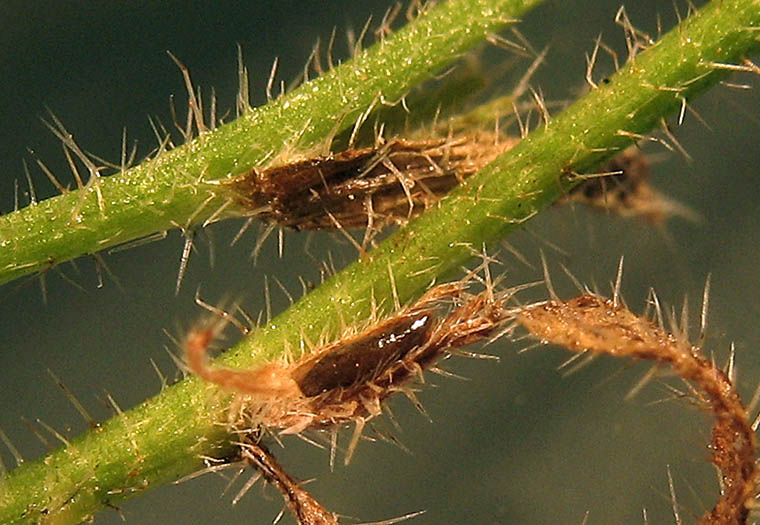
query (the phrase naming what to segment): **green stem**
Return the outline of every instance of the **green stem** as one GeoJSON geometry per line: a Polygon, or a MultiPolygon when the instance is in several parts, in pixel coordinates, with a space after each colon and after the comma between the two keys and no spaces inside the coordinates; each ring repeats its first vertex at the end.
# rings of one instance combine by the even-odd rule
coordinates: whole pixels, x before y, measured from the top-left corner
{"type": "Polygon", "coordinates": [[[397,294],[402,303],[415,299],[430,283],[460,269],[483,244],[498,240],[561,196],[572,183],[570,174],[587,172],[634,142],[634,138],[651,132],[663,119],[727,76],[730,70],[720,65],[736,63],[758,48],[757,26],[760,22],[760,3],[756,0],[735,0],[731,2],[713,2],[685,21],[549,123],[490,164],[445,198],[436,209],[427,212],[374,249],[366,260],[358,260],[268,324],[229,350],[221,360],[229,365],[243,367],[280,355],[284,344],[296,348],[302,336],[314,340],[330,325],[335,333],[339,319],[367,319],[370,309],[369,296],[387,309],[394,302],[389,276],[393,274],[397,294]]]}
{"type": "Polygon", "coordinates": [[[413,87],[442,69],[485,38],[540,2],[536,0],[451,0],[436,7],[383,42],[375,45],[348,62],[264,106],[250,110],[236,120],[126,171],[112,176],[94,179],[82,189],[51,198],[0,218],[0,284],[28,274],[42,271],[67,260],[179,226],[186,227],[203,222],[224,204],[228,195],[218,193],[218,188],[202,181],[218,179],[250,170],[267,157],[279,152],[296,137],[298,149],[306,149],[353,125],[357,117],[371,105],[396,102],[413,87]]]}
{"type": "MultiPolygon", "coordinates": [[[[239,367],[251,367],[282,353],[285,342],[297,343],[302,336],[315,341],[327,326],[337,332],[339,319],[359,320],[368,317],[371,297],[387,308],[393,303],[389,274],[393,275],[401,302],[416,298],[433,281],[453,272],[472,257],[472,251],[499,238],[549,204],[571,184],[564,175],[587,170],[632,142],[632,135],[648,133],[672,112],[729,74],[722,64],[736,63],[757,48],[760,3],[756,0],[721,0],[707,5],[639,56],[544,127],[481,171],[435,208],[386,240],[364,260],[359,260],[232,349],[222,360],[239,367]]],[[[65,523],[84,519],[103,505],[180,476],[199,466],[198,455],[229,455],[233,450],[224,427],[213,423],[224,419],[225,402],[210,396],[208,388],[192,377],[36,462],[25,464],[11,473],[0,487],[0,522],[39,521],[49,512],[65,523]]]]}
{"type": "MultiPolygon", "coordinates": [[[[357,55],[354,59],[265,106],[247,111],[241,118],[117,175],[101,178],[81,189],[39,203],[0,218],[0,283],[46,269],[63,261],[180,225],[204,222],[228,197],[215,194],[219,187],[202,182],[245,172],[296,139],[299,150],[312,147],[354,124],[356,117],[374,103],[397,101],[412,88],[537,4],[541,0],[450,0],[433,8],[388,39],[357,55]]],[[[223,456],[233,452],[226,429],[217,424],[225,404],[209,399],[207,390],[193,378],[170,388],[158,396],[96,428],[39,461],[23,464],[0,482],[0,523],[52,521],[76,524],[94,514],[98,509],[191,472],[201,466],[200,455],[223,456]]]]}

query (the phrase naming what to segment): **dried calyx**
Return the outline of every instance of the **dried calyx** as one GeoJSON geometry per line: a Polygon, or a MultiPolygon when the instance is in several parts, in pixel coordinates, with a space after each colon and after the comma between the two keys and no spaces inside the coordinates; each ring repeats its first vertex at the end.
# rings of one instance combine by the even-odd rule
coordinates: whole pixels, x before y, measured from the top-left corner
{"type": "Polygon", "coordinates": [[[702,516],[700,523],[716,525],[742,524],[747,522],[750,503],[756,492],[757,469],[755,464],[757,443],[744,405],[730,377],[713,362],[705,358],[698,347],[689,344],[684,337],[677,337],[644,317],[635,315],[616,300],[606,299],[597,295],[585,294],[567,301],[551,300],[543,304],[525,308],[518,316],[518,321],[534,336],[545,342],[562,346],[574,352],[590,352],[614,356],[650,360],[663,365],[669,365],[679,377],[695,386],[704,397],[702,405],[715,417],[711,441],[712,461],[720,473],[721,497],[712,510],[702,516]]]}
{"type": "Polygon", "coordinates": [[[372,147],[353,148],[323,156],[317,156],[261,170],[254,170],[229,182],[240,203],[260,219],[298,230],[320,230],[341,227],[348,229],[364,228],[373,223],[379,227],[394,223],[402,223],[419,214],[479,169],[513,146],[516,140],[492,133],[483,133],[446,138],[419,140],[394,139],[383,141],[372,147]]]}
{"type": "MultiPolygon", "coordinates": [[[[309,431],[331,431],[334,437],[340,427],[350,422],[356,426],[346,454],[347,463],[367,422],[383,413],[383,401],[394,392],[402,392],[416,402],[413,387],[422,382],[424,370],[433,368],[437,361],[451,355],[466,354],[462,347],[473,343],[513,336],[518,325],[535,338],[581,353],[592,353],[649,360],[671,367],[677,375],[700,391],[698,401],[715,416],[711,442],[712,460],[720,472],[722,492],[719,501],[700,521],[708,525],[746,523],[757,476],[755,462],[756,440],[744,406],[730,376],[702,356],[700,349],[689,343],[675,325],[673,334],[653,322],[628,310],[619,298],[619,280],[612,300],[588,292],[564,302],[552,294],[551,300],[526,306],[509,304],[516,293],[526,286],[498,290],[493,286],[485,262],[485,289],[478,293],[469,292],[474,274],[468,280],[434,286],[421,299],[383,319],[374,319],[364,329],[343,335],[338,341],[312,349],[296,360],[264,365],[247,371],[208,366],[205,353],[213,334],[210,330],[196,330],[189,335],[185,348],[190,369],[199,376],[239,395],[231,410],[244,418],[234,423],[240,428],[264,427],[278,433],[299,433],[309,431]]],[[[287,504],[297,516],[301,504],[288,485],[288,476],[271,481],[282,490],[287,504]]],[[[266,473],[272,463],[262,458],[248,461],[266,473]]],[[[242,451],[254,457],[266,453],[248,442],[242,451]]],[[[301,524],[334,522],[300,520],[301,524]]],[[[324,510],[324,516],[336,518],[324,510]]],[[[323,509],[314,515],[322,516],[323,509]]],[[[306,495],[304,501],[313,501],[306,495]]]]}
{"type": "MultiPolygon", "coordinates": [[[[230,188],[238,203],[250,215],[270,223],[297,230],[371,229],[378,230],[390,224],[403,224],[432,206],[462,182],[515,145],[519,140],[499,133],[482,132],[459,132],[443,138],[413,139],[393,138],[371,147],[349,149],[327,155],[310,157],[261,169],[256,169],[222,184],[230,188]]],[[[559,203],[578,202],[618,215],[640,217],[659,225],[671,215],[691,216],[688,210],[656,192],[649,183],[649,165],[644,155],[634,148],[623,152],[608,163],[599,175],[580,175],[583,181],[574,187],[559,203]]]]}
{"type": "Polygon", "coordinates": [[[492,336],[502,330],[510,330],[514,313],[505,304],[520,288],[508,289],[495,294],[490,286],[476,295],[467,291],[468,282],[457,282],[433,287],[418,301],[381,320],[374,320],[363,330],[345,334],[338,341],[312,349],[292,362],[272,363],[249,370],[239,370],[211,367],[205,361],[206,350],[212,336],[208,329],[193,331],[187,339],[186,350],[188,365],[193,372],[207,380],[243,396],[242,403],[245,418],[282,433],[298,433],[310,430],[333,430],[346,423],[355,423],[355,431],[347,452],[346,461],[350,458],[366,422],[382,413],[382,402],[393,393],[402,392],[414,400],[414,391],[409,384],[422,379],[423,371],[431,367],[439,360],[457,352],[460,347],[492,336]]]}
{"type": "Polygon", "coordinates": [[[650,183],[650,165],[646,157],[636,146],[632,146],[610,160],[599,174],[579,176],[582,181],[556,202],[559,205],[570,203],[580,203],[595,209],[623,217],[639,217],[655,225],[660,225],[673,215],[692,220],[697,219],[697,214],[688,208],[664,196],[655,190],[650,183]]]}
{"type": "MultiPolygon", "coordinates": [[[[292,362],[267,364],[250,370],[237,370],[208,366],[205,354],[215,332],[214,327],[196,329],[189,334],[185,344],[186,357],[189,368],[200,377],[238,395],[231,408],[236,429],[264,428],[284,434],[328,430],[336,437],[339,427],[353,422],[355,429],[346,453],[346,464],[350,460],[367,421],[382,414],[382,402],[395,391],[404,393],[416,402],[413,385],[422,382],[423,371],[432,367],[439,360],[457,353],[460,347],[512,329],[510,322],[515,315],[505,304],[521,287],[495,292],[489,281],[482,292],[474,294],[468,291],[469,281],[434,286],[418,301],[381,320],[374,320],[363,330],[346,334],[336,342],[315,348],[292,362]]],[[[266,478],[281,491],[288,507],[301,525],[337,523],[335,516],[325,510],[285,472],[257,439],[247,436],[240,446],[240,456],[244,461],[260,470],[266,478]]],[[[397,523],[398,519],[383,523],[397,523]]]]}

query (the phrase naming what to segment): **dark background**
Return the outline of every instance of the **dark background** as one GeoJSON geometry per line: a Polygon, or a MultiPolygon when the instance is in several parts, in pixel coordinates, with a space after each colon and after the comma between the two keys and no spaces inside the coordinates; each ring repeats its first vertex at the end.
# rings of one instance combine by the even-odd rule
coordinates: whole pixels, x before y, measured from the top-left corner
{"type": "MultiPolygon", "coordinates": [[[[412,523],[580,523],[588,511],[588,523],[641,523],[644,507],[653,524],[671,521],[666,468],[670,465],[684,518],[711,506],[718,489],[705,446],[709,438],[708,418],[683,402],[649,403],[670,394],[655,382],[633,401],[624,401],[625,393],[649,367],[601,359],[566,379],[554,369],[569,356],[551,347],[517,355],[520,344],[497,343],[488,350],[501,356],[501,362],[460,361],[448,367],[472,381],[430,377],[436,388],[421,393],[431,424],[402,398],[392,404],[403,431],[397,434],[410,454],[386,443],[361,443],[352,465],[329,472],[328,454],[291,437],[278,458],[299,478],[317,478],[309,487],[329,509],[363,520],[381,520],[422,509],[429,511],[412,523]]],[[[147,116],[169,123],[168,95],[176,94],[178,108],[186,98],[181,76],[164,51],[169,50],[185,62],[206,96],[213,85],[221,108],[233,108],[236,89],[236,44],[241,44],[251,74],[254,103],[261,104],[272,59],[280,57],[280,79],[290,80],[299,73],[317,37],[327,40],[333,26],[338,28],[337,56],[345,57],[345,29],[359,30],[371,13],[378,21],[387,6],[380,2],[175,2],[98,3],[94,2],[4,2],[0,7],[0,163],[0,211],[13,210],[14,179],[20,182],[22,203],[26,202],[22,159],[33,165],[29,147],[57,174],[68,174],[60,146],[40,122],[49,107],[86,150],[117,162],[123,126],[145,156],[155,145],[147,116]]],[[[28,460],[40,456],[45,449],[20,418],[39,419],[72,436],[86,427],[45,371],[50,369],[62,379],[97,419],[106,419],[105,391],[127,409],[157,392],[160,384],[149,359],[172,378],[176,372],[163,347],[173,347],[164,330],[179,335],[200,313],[192,298],[197,285],[210,303],[227,296],[243,297],[245,309],[255,314],[263,307],[263,277],[278,277],[294,294],[299,292],[298,275],[315,282],[320,277],[313,261],[303,255],[305,236],[286,234],[284,260],[277,259],[275,242],[266,244],[256,267],[248,257],[256,236],[249,232],[234,248],[228,245],[240,225],[237,221],[212,226],[216,259],[210,268],[207,242],[201,238],[179,297],[173,293],[182,239],[175,231],[166,240],[104,257],[119,286],[107,278],[101,289],[91,257],[60,267],[82,290],[52,272],[47,277],[47,304],[43,304],[37,281],[11,283],[0,289],[0,400],[0,426],[28,460]]],[[[678,308],[688,294],[693,328],[697,326],[701,292],[707,273],[713,274],[708,349],[723,361],[732,340],[736,343],[740,390],[749,398],[760,378],[758,252],[760,246],[757,164],[760,154],[757,92],[719,87],[693,104],[710,128],[689,114],[675,133],[693,160],[647,145],[646,150],[657,158],[654,181],[661,190],[701,214],[700,223],[674,219],[662,229],[577,208],[554,209],[540,215],[510,241],[535,265],[543,248],[561,294],[574,293],[559,267],[562,262],[583,281],[606,289],[621,255],[625,255],[624,295],[634,310],[641,310],[648,288],[655,287],[664,301],[678,308]]],[[[598,33],[624,57],[623,32],[612,23],[619,3],[603,0],[592,2],[550,2],[526,17],[520,28],[537,50],[550,45],[547,62],[532,82],[550,100],[569,100],[584,90],[585,53],[590,53],[598,33]]],[[[130,523],[270,523],[282,503],[275,490],[255,488],[234,508],[229,504],[240,482],[220,498],[226,480],[211,476],[156,490],[123,504],[123,514],[130,523]]],[[[652,34],[675,23],[673,6],[646,0],[628,8],[632,21],[652,34]]],[[[315,235],[309,249],[320,260],[330,252],[340,266],[350,261],[354,251],[332,235],[315,235]]],[[[509,284],[536,280],[541,274],[504,255],[509,284]]],[[[31,169],[39,199],[54,192],[37,168],[31,169]]],[[[108,509],[97,516],[97,523],[120,523],[118,513],[108,509]]],[[[272,304],[277,312],[288,304],[284,296],[275,291],[272,304]]],[[[5,449],[0,455],[7,466],[14,461],[5,449]]],[[[506,51],[487,53],[506,61],[506,51]]]]}

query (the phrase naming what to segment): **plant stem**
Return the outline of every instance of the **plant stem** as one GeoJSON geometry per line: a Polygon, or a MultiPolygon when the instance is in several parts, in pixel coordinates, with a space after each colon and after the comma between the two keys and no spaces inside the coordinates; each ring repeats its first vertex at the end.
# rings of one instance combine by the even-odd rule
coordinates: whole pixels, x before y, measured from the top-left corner
{"type": "MultiPolygon", "coordinates": [[[[282,151],[284,143],[304,150],[353,125],[359,115],[374,104],[396,102],[410,89],[537,4],[541,0],[452,0],[438,5],[393,35],[335,69],[261,108],[251,109],[237,120],[119,174],[91,180],[84,188],[33,205],[0,218],[0,283],[49,268],[57,263],[180,225],[185,228],[209,218],[228,196],[215,193],[219,187],[204,182],[248,171],[267,157],[282,151]]],[[[0,523],[52,521],[75,524],[93,515],[98,509],[191,472],[202,465],[199,455],[223,456],[235,452],[226,429],[217,423],[226,406],[221,399],[209,399],[207,388],[191,378],[83,435],[39,461],[24,463],[0,482],[0,523]]]]}
{"type": "MultiPolygon", "coordinates": [[[[496,240],[551,203],[572,183],[570,174],[586,171],[632,142],[635,136],[651,131],[667,116],[730,73],[723,64],[734,64],[756,49],[760,10],[758,0],[722,0],[707,5],[621,69],[622,70],[472,178],[439,205],[386,240],[365,259],[357,261],[232,349],[222,360],[239,367],[255,366],[280,354],[288,341],[294,349],[303,336],[315,341],[324,331],[335,334],[340,318],[358,322],[368,316],[371,296],[387,310],[393,305],[390,273],[393,277],[400,301],[407,302],[420,294],[430,282],[458,270],[484,244],[496,240]]],[[[75,522],[85,518],[107,503],[120,501],[132,494],[188,473],[200,465],[199,455],[225,456],[234,452],[226,429],[215,422],[224,420],[226,403],[193,377],[165,390],[159,395],[36,462],[25,464],[13,471],[0,486],[0,522],[38,521],[51,512],[60,522],[75,522]]]]}
{"type": "Polygon", "coordinates": [[[587,172],[655,128],[663,119],[727,76],[730,70],[719,64],[733,64],[758,48],[757,27],[760,22],[760,3],[755,0],[737,0],[730,2],[712,2],[685,21],[627,64],[618,72],[540,129],[530,135],[448,195],[436,209],[430,210],[389,238],[364,258],[349,266],[250,337],[245,338],[220,359],[228,365],[243,367],[278,356],[285,344],[295,349],[303,336],[315,341],[328,325],[335,334],[340,319],[367,319],[370,308],[370,297],[387,310],[393,306],[393,293],[389,276],[392,272],[398,297],[402,303],[417,298],[430,283],[458,270],[486,243],[496,241],[550,204],[572,185],[572,174],[587,172]]]}
{"type": "Polygon", "coordinates": [[[352,126],[359,115],[372,105],[397,102],[414,86],[427,79],[485,38],[540,2],[536,0],[453,0],[437,6],[387,39],[360,53],[348,62],[264,106],[247,111],[239,119],[199,136],[185,145],[163,152],[139,165],[108,177],[96,177],[80,189],[29,206],[0,218],[0,284],[31,273],[44,271],[64,261],[179,226],[187,228],[205,221],[226,202],[227,194],[217,192],[219,187],[203,183],[248,171],[267,158],[282,151],[284,144],[303,149],[313,147],[336,133],[352,126]]]}

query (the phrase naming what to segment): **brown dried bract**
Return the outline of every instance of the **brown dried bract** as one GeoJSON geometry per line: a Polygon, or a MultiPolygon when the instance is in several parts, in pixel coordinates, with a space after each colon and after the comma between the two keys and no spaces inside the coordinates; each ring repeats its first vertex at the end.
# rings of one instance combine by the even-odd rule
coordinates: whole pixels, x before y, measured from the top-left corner
{"type": "Polygon", "coordinates": [[[650,183],[650,167],[645,155],[635,147],[630,147],[609,161],[603,168],[603,173],[586,179],[571,189],[569,193],[557,201],[558,204],[576,202],[624,217],[641,217],[654,224],[661,224],[673,214],[692,218],[694,214],[683,206],[668,199],[655,190],[650,183]]]}
{"type": "MultiPolygon", "coordinates": [[[[381,414],[383,401],[394,392],[403,392],[415,399],[408,383],[415,378],[421,379],[423,371],[441,358],[456,352],[457,348],[489,337],[499,330],[510,331],[503,326],[513,318],[505,303],[520,287],[495,293],[488,279],[486,289],[477,295],[467,292],[467,282],[443,284],[430,289],[419,301],[400,310],[384,320],[374,322],[358,333],[346,335],[338,341],[315,349],[294,362],[287,364],[268,364],[249,370],[239,370],[211,367],[206,363],[206,350],[214,335],[214,329],[199,329],[190,333],[185,344],[186,358],[189,368],[201,378],[242,395],[233,405],[232,412],[242,408],[244,419],[234,424],[256,428],[260,425],[285,433],[298,433],[308,430],[335,430],[342,424],[354,422],[355,429],[346,453],[346,463],[350,458],[367,421],[381,414]]],[[[258,468],[268,480],[280,490],[291,512],[302,525],[338,524],[336,517],[321,506],[288,475],[265,448],[248,438],[240,445],[243,459],[258,468]]],[[[382,523],[394,523],[415,514],[382,523]]]]}
{"type": "Polygon", "coordinates": [[[347,453],[349,458],[366,421],[381,414],[381,402],[391,394],[399,391],[414,396],[407,383],[415,378],[421,378],[423,370],[458,348],[489,336],[511,319],[511,313],[503,304],[517,289],[504,290],[496,294],[490,289],[474,295],[466,291],[466,284],[457,282],[434,287],[415,303],[355,334],[348,334],[336,342],[314,349],[292,363],[268,364],[249,370],[238,370],[212,367],[206,364],[205,353],[213,334],[210,330],[198,330],[191,333],[186,342],[186,357],[190,369],[204,379],[245,396],[241,403],[248,419],[284,433],[297,433],[307,430],[329,429],[353,421],[357,427],[347,453]]]}
{"type": "MultiPolygon", "coordinates": [[[[298,230],[322,230],[372,228],[379,229],[390,224],[402,224],[430,207],[458,185],[516,144],[517,140],[498,132],[458,133],[447,138],[416,140],[394,138],[374,147],[354,148],[324,156],[318,156],[260,170],[255,169],[246,174],[222,183],[232,188],[239,204],[251,214],[265,221],[298,230]]],[[[658,225],[673,214],[693,216],[690,211],[657,193],[649,183],[649,165],[643,154],[634,148],[629,148],[609,162],[598,176],[590,177],[573,189],[557,203],[578,202],[623,216],[640,216],[658,225]]]]}
{"type": "Polygon", "coordinates": [[[564,346],[575,353],[589,351],[621,357],[633,357],[670,365],[680,377],[691,382],[702,390],[707,398],[715,419],[711,441],[712,461],[721,473],[722,495],[713,509],[702,517],[700,523],[724,525],[746,523],[749,504],[755,493],[755,484],[757,476],[756,460],[756,441],[743,404],[729,377],[711,362],[704,358],[698,348],[685,343],[648,320],[634,314],[615,301],[592,295],[584,295],[567,301],[552,300],[540,305],[525,308],[518,316],[518,321],[532,334],[543,341],[564,346]]]}
{"type": "Polygon", "coordinates": [[[468,177],[514,145],[516,140],[492,133],[484,132],[447,138],[419,140],[392,139],[378,146],[346,150],[325,156],[319,156],[261,170],[254,170],[228,182],[242,205],[258,218],[298,230],[312,230],[335,229],[338,225],[347,229],[366,227],[372,222],[382,225],[404,222],[423,211],[468,177]]]}

